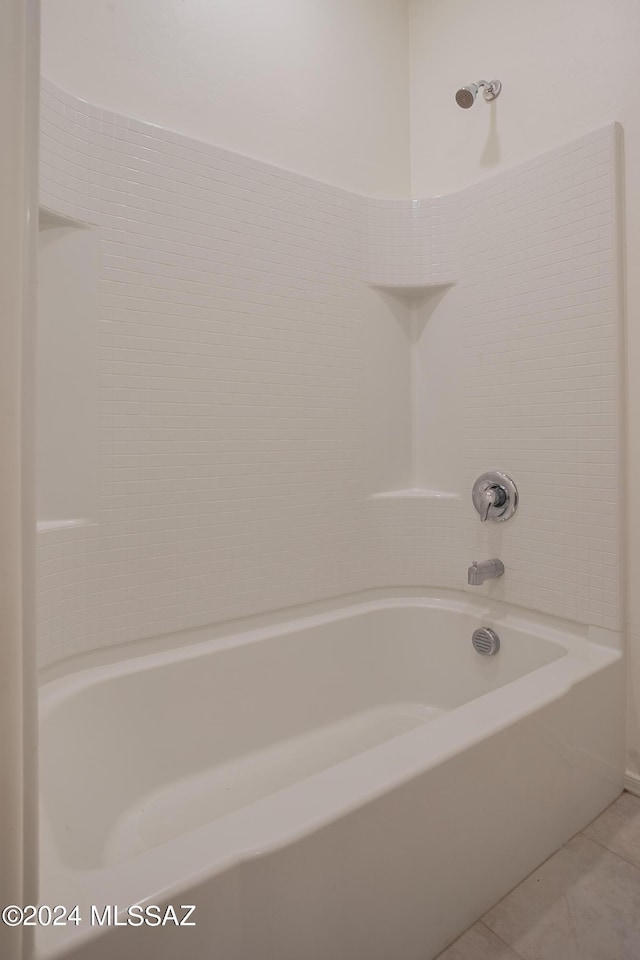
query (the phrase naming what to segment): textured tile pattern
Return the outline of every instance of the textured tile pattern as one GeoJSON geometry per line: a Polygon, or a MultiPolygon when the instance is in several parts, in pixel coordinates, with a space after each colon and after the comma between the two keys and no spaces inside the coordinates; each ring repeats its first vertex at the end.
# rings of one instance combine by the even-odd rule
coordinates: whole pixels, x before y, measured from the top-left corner
{"type": "MultiPolygon", "coordinates": [[[[62,647],[51,649],[59,638],[67,650],[81,652],[87,649],[94,637],[99,636],[100,599],[106,585],[104,577],[109,573],[100,562],[98,525],[93,523],[77,527],[39,531],[37,557],[38,599],[38,643],[40,654],[49,651],[62,655],[62,647]]],[[[121,634],[106,635],[108,640],[124,639],[121,634]]]]}
{"type": "Polygon", "coordinates": [[[614,628],[617,622],[618,553],[616,519],[618,500],[617,364],[619,307],[615,264],[616,202],[614,175],[614,128],[607,128],[461,194],[461,248],[465,343],[465,465],[467,490],[482,471],[496,467],[512,475],[519,485],[523,509],[496,534],[496,524],[480,525],[472,514],[465,538],[481,556],[495,543],[509,571],[510,589],[523,605],[580,621],[588,608],[590,622],[614,628]]]}
{"type": "Polygon", "coordinates": [[[460,514],[464,507],[461,500],[411,497],[369,500],[368,534],[372,541],[369,552],[372,581],[377,586],[415,586],[424,585],[462,589],[467,586],[468,548],[464,542],[460,514]]]}
{"type": "Polygon", "coordinates": [[[42,205],[96,225],[100,232],[99,400],[100,408],[99,512],[92,526],[40,533],[40,641],[43,663],[92,647],[181,629],[380,585],[464,586],[470,557],[500,552],[510,573],[498,587],[506,600],[576,620],[612,627],[617,623],[615,499],[600,499],[616,470],[613,136],[609,128],[454,197],[398,202],[371,200],[83,104],[44,82],[42,109],[42,205]],[[367,500],[362,405],[364,351],[361,282],[413,285],[453,280],[463,285],[465,307],[466,483],[491,465],[513,472],[522,492],[522,511],[507,529],[481,529],[466,500],[367,500]]]}
{"type": "Polygon", "coordinates": [[[365,226],[365,249],[364,280],[373,284],[387,286],[415,286],[450,282],[457,279],[460,267],[458,260],[458,197],[453,195],[433,199],[388,201],[371,199],[366,203],[365,226]]]}
{"type": "Polygon", "coordinates": [[[65,534],[64,546],[54,533],[42,534],[43,573],[63,565],[68,582],[49,581],[43,598],[41,643],[58,657],[91,646],[161,633],[362,588],[367,578],[362,563],[364,508],[361,412],[362,350],[361,282],[363,201],[358,197],[82,104],[44,84],[42,203],[64,214],[94,220],[100,228],[100,507],[93,565],[99,574],[99,589],[81,596],[66,570],[67,554],[86,542],[80,528],[65,534]],[[80,607],[87,634],[74,629],[80,607]]]}
{"type": "Polygon", "coordinates": [[[372,527],[382,542],[376,583],[421,583],[457,587],[511,601],[536,610],[613,629],[620,628],[618,507],[619,427],[617,409],[619,311],[616,256],[617,208],[615,180],[616,130],[611,126],[462,192],[458,197],[459,241],[458,261],[463,310],[465,419],[464,423],[465,495],[460,501],[372,500],[372,527]],[[507,524],[480,524],[469,495],[474,478],[494,467],[513,475],[520,492],[520,510],[507,524]],[[508,571],[504,578],[479,588],[466,586],[466,570],[471,560],[500,555],[508,571]]]}

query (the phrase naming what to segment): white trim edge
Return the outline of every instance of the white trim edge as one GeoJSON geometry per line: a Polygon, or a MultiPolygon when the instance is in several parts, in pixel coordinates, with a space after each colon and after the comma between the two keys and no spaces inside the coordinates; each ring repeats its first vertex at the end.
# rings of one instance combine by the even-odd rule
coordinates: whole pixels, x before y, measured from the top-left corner
{"type": "Polygon", "coordinates": [[[640,797],[640,775],[630,773],[626,771],[624,778],[624,786],[627,791],[635,795],[640,797]]]}

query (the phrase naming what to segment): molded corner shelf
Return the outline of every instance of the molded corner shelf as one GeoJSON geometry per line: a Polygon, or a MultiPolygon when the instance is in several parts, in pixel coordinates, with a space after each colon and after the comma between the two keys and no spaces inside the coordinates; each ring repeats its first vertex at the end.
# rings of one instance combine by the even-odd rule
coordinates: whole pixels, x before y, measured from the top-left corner
{"type": "Polygon", "coordinates": [[[368,281],[367,285],[372,288],[392,295],[415,298],[426,296],[432,292],[443,291],[456,285],[458,279],[450,279],[424,283],[406,282],[380,283],[368,281]]]}

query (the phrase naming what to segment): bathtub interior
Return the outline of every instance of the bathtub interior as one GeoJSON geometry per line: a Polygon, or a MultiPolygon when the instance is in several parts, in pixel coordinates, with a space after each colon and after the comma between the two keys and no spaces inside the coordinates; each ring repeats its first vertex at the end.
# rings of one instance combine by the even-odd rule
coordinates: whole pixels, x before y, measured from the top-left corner
{"type": "Polygon", "coordinates": [[[457,611],[414,601],[364,605],[285,626],[214,639],[57,679],[43,687],[41,770],[44,813],[62,860],[76,869],[96,869],[124,861],[412,730],[430,724],[451,711],[567,655],[561,633],[537,632],[506,615],[494,622],[503,643],[497,657],[481,657],[471,646],[471,633],[479,625],[477,610],[457,611]]]}

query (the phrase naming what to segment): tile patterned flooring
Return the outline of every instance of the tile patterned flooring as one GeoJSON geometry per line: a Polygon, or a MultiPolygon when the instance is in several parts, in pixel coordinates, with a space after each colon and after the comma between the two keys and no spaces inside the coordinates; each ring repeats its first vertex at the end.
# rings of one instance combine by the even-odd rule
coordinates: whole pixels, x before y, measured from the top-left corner
{"type": "Polygon", "coordinates": [[[567,843],[496,905],[480,920],[440,955],[437,960],[640,960],[640,798],[625,792],[591,824],[567,843]]]}

